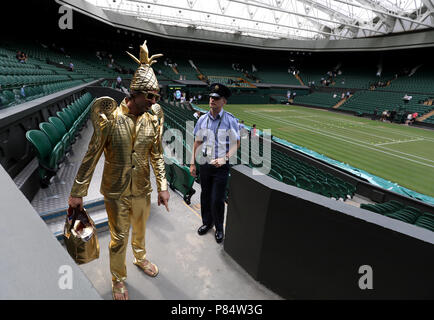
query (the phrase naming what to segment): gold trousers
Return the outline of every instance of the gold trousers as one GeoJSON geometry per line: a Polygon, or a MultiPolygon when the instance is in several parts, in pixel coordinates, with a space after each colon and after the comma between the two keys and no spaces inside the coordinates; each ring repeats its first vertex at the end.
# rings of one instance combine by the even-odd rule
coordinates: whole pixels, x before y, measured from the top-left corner
{"type": "Polygon", "coordinates": [[[130,226],[132,226],[132,237],[131,241],[133,253],[138,262],[143,262],[146,256],[145,243],[145,234],[146,224],[150,211],[150,194],[149,196],[139,197],[128,196],[115,199],[104,198],[105,205],[108,217],[108,222],[111,236],[111,240],[109,245],[110,261],[110,268],[113,280],[121,281],[125,281],[127,276],[126,265],[126,250],[128,242],[129,232],[130,226]]]}

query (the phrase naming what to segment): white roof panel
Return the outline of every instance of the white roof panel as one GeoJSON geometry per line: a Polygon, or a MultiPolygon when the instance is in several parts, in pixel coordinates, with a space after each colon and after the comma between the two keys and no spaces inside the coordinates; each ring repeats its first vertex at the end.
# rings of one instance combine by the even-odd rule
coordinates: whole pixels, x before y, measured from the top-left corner
{"type": "Polygon", "coordinates": [[[433,28],[432,19],[426,19],[434,13],[434,5],[432,0],[147,0],[85,0],[100,8],[135,17],[143,20],[160,24],[174,25],[185,28],[189,27],[227,33],[237,33],[256,37],[276,39],[280,38],[289,39],[340,39],[382,35],[396,32],[395,24],[401,19],[401,25],[409,26],[403,31],[410,31],[423,28],[433,28]]]}

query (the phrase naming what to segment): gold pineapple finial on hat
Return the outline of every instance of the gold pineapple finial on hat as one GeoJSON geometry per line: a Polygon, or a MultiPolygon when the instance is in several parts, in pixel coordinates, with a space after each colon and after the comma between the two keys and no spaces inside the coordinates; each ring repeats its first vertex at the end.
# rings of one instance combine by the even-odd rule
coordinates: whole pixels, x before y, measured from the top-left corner
{"type": "Polygon", "coordinates": [[[140,60],[130,53],[126,52],[139,66],[134,75],[131,81],[130,89],[136,91],[144,92],[151,91],[159,91],[159,87],[157,79],[151,67],[151,65],[157,62],[155,59],[159,57],[163,56],[163,54],[156,54],[149,57],[149,51],[145,41],[140,47],[140,60]]]}
{"type": "Polygon", "coordinates": [[[149,59],[149,51],[146,44],[147,40],[145,40],[143,44],[140,47],[140,60],[138,59],[133,55],[127,51],[126,52],[134,61],[140,65],[144,64],[150,66],[158,61],[154,60],[164,55],[162,54],[158,54],[152,55],[149,59]]]}

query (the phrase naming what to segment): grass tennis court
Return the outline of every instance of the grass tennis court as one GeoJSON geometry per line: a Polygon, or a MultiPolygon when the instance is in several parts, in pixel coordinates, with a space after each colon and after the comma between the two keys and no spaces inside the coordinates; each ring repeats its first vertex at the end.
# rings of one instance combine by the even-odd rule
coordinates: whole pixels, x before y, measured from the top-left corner
{"type": "MultiPolygon", "coordinates": [[[[434,197],[434,131],[394,124],[386,123],[348,115],[339,114],[327,111],[296,106],[276,105],[229,105],[224,108],[244,121],[249,126],[255,123],[258,129],[270,129],[273,135],[298,145],[311,149],[328,157],[345,163],[396,183],[410,189],[434,197]]],[[[200,107],[207,110],[208,105],[201,105],[200,107]]]]}

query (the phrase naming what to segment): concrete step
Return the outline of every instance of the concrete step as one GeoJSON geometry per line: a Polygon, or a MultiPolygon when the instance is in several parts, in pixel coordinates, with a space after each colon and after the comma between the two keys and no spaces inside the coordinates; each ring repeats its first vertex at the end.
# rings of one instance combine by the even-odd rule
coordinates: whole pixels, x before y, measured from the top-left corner
{"type": "MultiPolygon", "coordinates": [[[[66,216],[67,212],[67,207],[55,210],[41,214],[41,218],[45,221],[47,225],[50,230],[56,237],[59,241],[63,240],[63,230],[66,216]]],[[[98,231],[102,231],[108,229],[108,219],[103,200],[99,199],[84,204],[85,208],[94,222],[96,227],[98,231]]]]}

